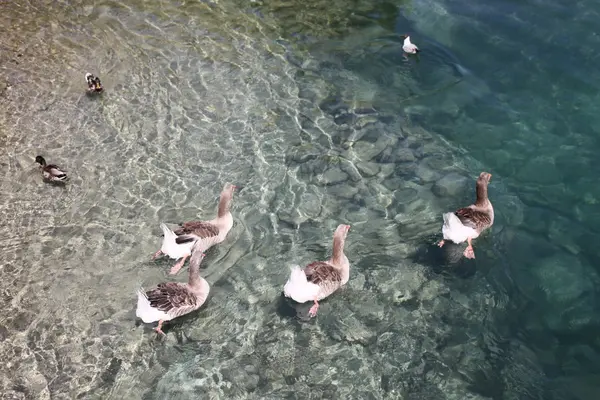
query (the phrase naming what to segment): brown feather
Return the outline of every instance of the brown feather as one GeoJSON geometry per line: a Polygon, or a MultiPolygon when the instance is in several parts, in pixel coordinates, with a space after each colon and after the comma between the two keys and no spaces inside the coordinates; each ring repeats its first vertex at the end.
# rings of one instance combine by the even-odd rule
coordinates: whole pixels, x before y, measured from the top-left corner
{"type": "Polygon", "coordinates": [[[168,313],[174,309],[189,306],[196,307],[197,298],[189,291],[185,285],[176,282],[160,283],[157,287],[145,293],[151,306],[161,311],[168,313]]]}
{"type": "Polygon", "coordinates": [[[210,237],[214,237],[219,235],[219,229],[215,225],[202,221],[193,221],[189,222],[184,222],[181,227],[173,232],[178,236],[192,234],[202,239],[210,237]]]}
{"type": "Polygon", "coordinates": [[[337,269],[330,264],[322,261],[317,261],[308,265],[304,268],[304,272],[307,277],[307,280],[310,282],[318,285],[325,282],[341,282],[342,278],[341,271],[337,269]]]}
{"type": "Polygon", "coordinates": [[[462,224],[472,228],[479,232],[491,226],[492,221],[489,212],[479,210],[471,206],[469,207],[461,208],[455,211],[455,215],[459,218],[462,224]]]}

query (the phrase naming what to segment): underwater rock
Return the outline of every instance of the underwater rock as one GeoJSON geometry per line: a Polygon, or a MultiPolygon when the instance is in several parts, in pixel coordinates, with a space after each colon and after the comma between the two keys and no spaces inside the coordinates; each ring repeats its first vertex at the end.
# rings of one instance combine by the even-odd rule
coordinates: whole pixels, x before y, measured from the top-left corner
{"type": "Polygon", "coordinates": [[[377,156],[383,149],[378,148],[375,144],[364,141],[358,141],[353,144],[352,149],[356,155],[360,160],[367,161],[371,160],[377,156]]]}
{"type": "Polygon", "coordinates": [[[351,125],[355,123],[358,117],[356,115],[349,113],[343,113],[338,115],[334,118],[334,122],[338,125],[351,125]]]}
{"type": "Polygon", "coordinates": [[[416,169],[415,174],[422,182],[426,183],[435,181],[440,175],[438,172],[430,168],[424,161],[418,164],[416,169]]]}
{"type": "Polygon", "coordinates": [[[334,185],[348,180],[348,174],[342,171],[340,167],[336,165],[330,168],[318,178],[318,182],[323,185],[334,185]]]}
{"type": "MultiPolygon", "coordinates": [[[[339,310],[338,304],[335,305],[336,310],[328,313],[329,318],[325,319],[321,322],[324,329],[333,340],[355,344],[368,345],[372,342],[376,335],[376,333],[371,325],[369,327],[356,316],[343,310],[339,310]]],[[[368,304],[363,306],[368,308],[368,304]]],[[[333,297],[331,300],[334,301],[333,297]]]]}
{"type": "Polygon", "coordinates": [[[371,177],[375,175],[379,172],[379,166],[377,163],[373,162],[366,161],[356,162],[356,167],[363,177],[371,177]]]}
{"type": "Polygon", "coordinates": [[[557,167],[552,157],[546,156],[538,156],[526,162],[525,164],[517,174],[516,178],[519,182],[526,183],[530,183],[540,185],[560,184],[563,180],[561,171],[557,167]]]}
{"type": "Polygon", "coordinates": [[[300,164],[305,163],[309,161],[314,160],[319,157],[319,151],[318,147],[311,144],[304,144],[302,145],[293,147],[286,156],[288,162],[292,161],[300,164]]]}
{"type": "Polygon", "coordinates": [[[533,270],[534,277],[537,281],[537,285],[533,285],[533,290],[531,283],[523,284],[524,289],[528,287],[532,295],[539,294],[534,288],[540,288],[545,295],[545,305],[539,308],[543,318],[550,329],[559,332],[571,332],[582,328],[592,323],[598,323],[597,311],[594,306],[595,289],[600,282],[600,278],[594,269],[582,264],[578,257],[565,253],[559,253],[554,256],[542,259],[533,270]]]}
{"type": "Polygon", "coordinates": [[[412,150],[409,148],[399,148],[396,152],[394,157],[396,162],[401,163],[410,162],[414,162],[416,158],[415,157],[412,150]]]}
{"type": "Polygon", "coordinates": [[[328,194],[345,199],[351,199],[358,193],[359,189],[356,185],[342,184],[337,185],[332,185],[328,186],[327,191],[328,194]]]}
{"type": "Polygon", "coordinates": [[[301,199],[300,203],[297,208],[300,213],[310,218],[314,218],[318,217],[321,212],[322,206],[321,201],[317,195],[313,193],[306,193],[306,192],[301,195],[301,199]]]}
{"type": "Polygon", "coordinates": [[[357,182],[362,180],[362,176],[357,168],[353,163],[348,160],[340,158],[339,163],[341,170],[347,174],[352,181],[357,182]]]}
{"type": "Polygon", "coordinates": [[[460,195],[464,191],[468,189],[468,179],[464,176],[454,172],[452,172],[437,180],[432,187],[432,191],[436,196],[441,197],[454,197],[460,195]]]}

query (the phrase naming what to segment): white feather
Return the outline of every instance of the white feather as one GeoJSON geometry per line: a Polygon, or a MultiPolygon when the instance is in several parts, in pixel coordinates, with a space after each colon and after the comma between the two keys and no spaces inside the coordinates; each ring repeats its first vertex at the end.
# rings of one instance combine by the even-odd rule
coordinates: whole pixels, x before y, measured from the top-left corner
{"type": "Polygon", "coordinates": [[[418,47],[412,43],[409,36],[408,36],[404,39],[403,46],[403,50],[407,53],[412,53],[410,54],[416,53],[416,52],[418,49],[418,47]]]}
{"type": "Polygon", "coordinates": [[[475,238],[479,235],[473,228],[463,225],[459,218],[452,212],[447,213],[443,214],[444,223],[442,227],[443,238],[446,240],[450,240],[455,243],[461,243],[465,241],[469,238],[475,238]]]}
{"type": "Polygon", "coordinates": [[[308,282],[304,271],[298,266],[292,266],[290,276],[284,287],[284,295],[299,303],[304,303],[310,301],[314,301],[320,290],[319,286],[313,283],[308,282]]]}
{"type": "Polygon", "coordinates": [[[168,314],[153,307],[151,305],[144,291],[141,287],[137,292],[138,296],[138,300],[136,312],[136,316],[141,319],[145,323],[150,323],[155,322],[160,320],[167,321],[173,318],[168,314]]]}
{"type": "Polygon", "coordinates": [[[174,259],[178,259],[191,254],[191,250],[195,242],[193,241],[188,242],[181,244],[176,244],[176,237],[177,237],[173,231],[163,223],[160,224],[161,228],[163,232],[163,243],[162,241],[161,251],[165,254],[174,259]]]}

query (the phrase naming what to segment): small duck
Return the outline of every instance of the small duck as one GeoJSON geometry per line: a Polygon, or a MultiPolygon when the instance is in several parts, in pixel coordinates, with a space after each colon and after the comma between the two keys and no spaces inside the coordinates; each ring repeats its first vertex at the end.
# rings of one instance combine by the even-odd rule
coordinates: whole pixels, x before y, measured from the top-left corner
{"type": "Polygon", "coordinates": [[[103,88],[99,77],[97,77],[90,73],[86,73],[85,78],[86,81],[88,85],[88,92],[94,92],[98,93],[103,91],[103,88]]]}
{"type": "Polygon", "coordinates": [[[45,158],[39,155],[35,158],[35,162],[40,164],[41,169],[43,178],[49,181],[54,182],[65,182],[68,178],[66,172],[58,166],[54,164],[47,164],[45,158]]]}
{"type": "Polygon", "coordinates": [[[481,172],[476,183],[476,202],[468,207],[458,209],[456,211],[443,214],[444,223],[442,229],[444,239],[439,242],[437,246],[441,247],[445,244],[445,240],[449,240],[455,243],[462,243],[467,240],[468,245],[463,254],[467,258],[474,259],[475,257],[472,245],[472,240],[476,238],[484,231],[492,226],[494,221],[494,209],[488,197],[488,187],[492,174],[485,172],[481,172]]]}
{"type": "Polygon", "coordinates": [[[170,269],[170,274],[175,274],[181,269],[190,253],[192,245],[198,240],[201,251],[206,251],[213,246],[224,241],[226,237],[233,225],[233,219],[230,209],[231,203],[236,186],[228,183],[223,187],[220,197],[218,208],[217,217],[209,221],[191,221],[182,223],[178,229],[172,231],[164,224],[160,224],[163,231],[163,240],[161,249],[154,254],[152,260],[163,254],[167,254],[170,258],[177,259],[182,258],[170,269]]]}
{"type": "Polygon", "coordinates": [[[409,35],[403,35],[401,36],[405,39],[404,40],[402,48],[405,53],[412,54],[416,54],[421,51],[420,50],[416,45],[411,42],[410,37],[409,35]]]}
{"type": "Polygon", "coordinates": [[[332,257],[326,261],[316,261],[309,264],[303,269],[298,266],[294,266],[291,271],[290,277],[284,286],[284,295],[299,303],[304,303],[310,301],[314,301],[314,305],[309,309],[309,315],[312,317],[316,316],[319,305],[318,301],[326,298],[348,282],[350,265],[348,259],[344,253],[344,247],[346,236],[351,226],[340,224],[334,233],[333,240],[333,248],[332,257]]]}
{"type": "Polygon", "coordinates": [[[205,255],[202,251],[199,251],[199,242],[196,242],[192,250],[189,272],[188,283],[171,282],[163,283],[148,291],[144,291],[141,287],[137,293],[138,299],[136,311],[136,316],[141,319],[145,323],[150,323],[158,321],[158,325],[154,330],[160,334],[165,335],[162,329],[163,323],[192,312],[200,308],[205,302],[210,292],[210,285],[199,273],[199,266],[205,255]]]}

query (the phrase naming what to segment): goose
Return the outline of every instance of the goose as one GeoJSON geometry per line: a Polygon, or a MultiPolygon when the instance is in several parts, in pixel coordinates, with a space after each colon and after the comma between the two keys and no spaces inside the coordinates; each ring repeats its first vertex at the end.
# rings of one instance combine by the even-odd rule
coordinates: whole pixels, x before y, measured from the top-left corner
{"type": "Polygon", "coordinates": [[[420,52],[420,50],[416,45],[411,42],[410,37],[409,35],[403,35],[404,38],[403,47],[402,46],[403,51],[409,54],[416,54],[416,53],[420,52]]]}
{"type": "Polygon", "coordinates": [[[177,274],[183,266],[186,260],[190,255],[190,251],[193,244],[198,241],[200,251],[204,252],[213,246],[224,241],[226,237],[233,225],[233,219],[230,209],[231,203],[236,186],[227,183],[224,187],[221,193],[218,208],[217,217],[209,221],[193,221],[181,223],[178,229],[171,231],[166,225],[160,224],[164,234],[162,246],[152,257],[154,259],[163,254],[175,259],[182,259],[171,268],[169,274],[177,274]]]}
{"type": "Polygon", "coordinates": [[[474,259],[475,255],[472,245],[472,240],[476,238],[484,231],[492,226],[494,221],[494,209],[488,197],[488,186],[492,176],[489,172],[481,172],[476,182],[476,199],[475,203],[467,207],[461,208],[453,212],[443,213],[443,218],[444,222],[442,227],[443,239],[438,244],[439,248],[445,244],[445,240],[449,240],[455,243],[462,243],[467,240],[468,245],[463,254],[467,258],[474,259]]]}
{"type": "Polygon", "coordinates": [[[199,266],[205,255],[199,248],[201,247],[200,243],[196,242],[193,248],[190,263],[188,283],[173,282],[161,283],[156,287],[145,292],[141,287],[137,293],[138,300],[137,303],[136,316],[141,319],[144,323],[150,323],[158,321],[158,325],[155,329],[157,333],[164,335],[162,328],[164,322],[192,312],[198,309],[205,303],[210,291],[210,285],[199,273],[199,266]]]}
{"type": "Polygon", "coordinates": [[[35,158],[35,162],[40,164],[41,169],[43,178],[49,181],[54,182],[65,182],[68,178],[67,173],[58,166],[54,164],[47,164],[43,156],[39,155],[35,158]]]}
{"type": "Polygon", "coordinates": [[[85,79],[88,85],[88,92],[102,92],[103,88],[99,77],[95,76],[94,75],[90,73],[86,73],[85,75],[85,79]]]}
{"type": "Polygon", "coordinates": [[[326,298],[348,282],[350,265],[348,259],[344,253],[344,245],[347,234],[350,228],[349,225],[340,224],[335,231],[333,237],[333,252],[331,258],[326,261],[315,261],[302,268],[298,266],[293,266],[289,278],[284,286],[284,295],[299,303],[303,303],[313,301],[314,303],[308,312],[311,317],[316,316],[319,305],[318,301],[326,298]]]}

